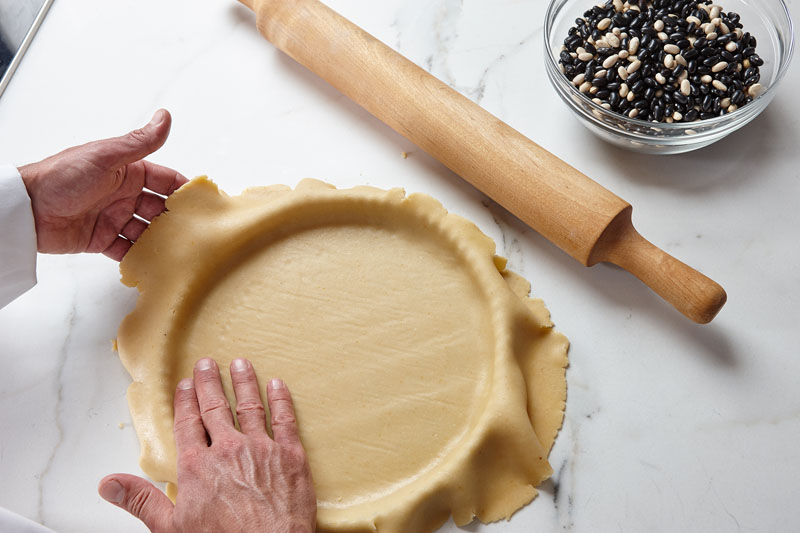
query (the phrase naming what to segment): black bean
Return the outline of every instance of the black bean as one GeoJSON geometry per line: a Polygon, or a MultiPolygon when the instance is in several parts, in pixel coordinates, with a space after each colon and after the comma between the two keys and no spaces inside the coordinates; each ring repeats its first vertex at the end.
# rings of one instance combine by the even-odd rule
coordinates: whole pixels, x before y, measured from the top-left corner
{"type": "Polygon", "coordinates": [[[595,94],[595,97],[602,99],[607,99],[610,95],[610,91],[604,89],[599,91],[595,94]]]}
{"type": "Polygon", "coordinates": [[[718,55],[718,51],[714,48],[710,46],[705,46],[707,47],[702,48],[700,52],[702,57],[711,57],[716,56],[718,55]]]}
{"type": "Polygon", "coordinates": [[[760,76],[761,75],[757,74],[753,76],[750,76],[752,77],[746,79],[744,83],[746,86],[750,86],[760,81],[760,76]]]}
{"type": "Polygon", "coordinates": [[[740,90],[736,90],[731,97],[731,102],[736,105],[738,106],[739,105],[744,101],[745,97],[744,93],[740,90]]]}
{"type": "Polygon", "coordinates": [[[698,112],[694,109],[690,109],[684,116],[684,120],[690,122],[695,121],[698,117],[698,112]]]}
{"type": "Polygon", "coordinates": [[[661,121],[664,116],[664,110],[661,106],[657,105],[653,108],[653,118],[657,121],[661,121]]]}
{"type": "Polygon", "coordinates": [[[618,27],[622,28],[627,26],[630,22],[630,17],[626,13],[622,12],[623,13],[617,13],[612,19],[613,24],[618,27]]]}
{"type": "Polygon", "coordinates": [[[680,104],[685,105],[688,103],[688,97],[684,95],[678,91],[676,91],[673,95],[672,97],[675,102],[680,104]]]}
{"type": "Polygon", "coordinates": [[[684,58],[688,61],[697,58],[700,54],[697,48],[693,48],[689,50],[688,50],[682,54],[684,58]]]}
{"type": "Polygon", "coordinates": [[[751,65],[754,65],[758,67],[763,66],[764,62],[762,58],[757,54],[752,54],[749,58],[751,65]]]}

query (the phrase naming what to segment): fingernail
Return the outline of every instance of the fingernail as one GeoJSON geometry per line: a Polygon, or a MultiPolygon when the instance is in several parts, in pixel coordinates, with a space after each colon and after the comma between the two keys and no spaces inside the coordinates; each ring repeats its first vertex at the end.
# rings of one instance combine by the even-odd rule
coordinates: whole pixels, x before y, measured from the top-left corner
{"type": "Polygon", "coordinates": [[[166,114],[164,110],[159,108],[153,116],[149,124],[148,125],[152,126],[156,126],[160,124],[165,120],[166,114]]]}
{"type": "Polygon", "coordinates": [[[202,371],[208,370],[212,368],[213,364],[213,360],[209,358],[205,358],[200,360],[196,363],[196,369],[202,371]]]}
{"type": "Polygon", "coordinates": [[[241,358],[237,358],[232,361],[231,366],[231,370],[237,372],[242,372],[248,370],[248,361],[241,358]]]}
{"type": "Polygon", "coordinates": [[[285,388],[285,385],[283,381],[279,379],[276,378],[271,380],[271,388],[274,390],[281,389],[285,388]]]}
{"type": "Polygon", "coordinates": [[[124,497],[124,487],[116,480],[112,479],[101,486],[99,491],[102,498],[114,504],[120,504],[124,497]]]}
{"type": "Polygon", "coordinates": [[[185,378],[180,381],[178,385],[178,389],[183,390],[187,390],[192,388],[193,386],[193,379],[191,378],[185,378]]]}

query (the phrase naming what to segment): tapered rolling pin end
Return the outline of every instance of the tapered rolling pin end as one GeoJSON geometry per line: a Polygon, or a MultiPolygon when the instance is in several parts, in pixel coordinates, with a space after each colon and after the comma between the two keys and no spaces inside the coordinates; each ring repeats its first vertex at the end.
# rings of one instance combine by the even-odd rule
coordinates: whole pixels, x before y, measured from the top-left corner
{"type": "Polygon", "coordinates": [[[609,262],[628,270],[679,311],[696,323],[705,324],[712,321],[727,301],[727,295],[724,289],[716,282],[673,257],[643,238],[631,224],[631,209],[627,208],[618,215],[606,229],[595,246],[590,257],[589,265],[604,261],[609,262]]]}
{"type": "Polygon", "coordinates": [[[239,0],[240,3],[253,10],[255,10],[255,4],[258,0],[239,0]]]}
{"type": "Polygon", "coordinates": [[[696,310],[695,316],[689,316],[696,322],[702,324],[707,324],[713,320],[725,304],[727,300],[727,295],[724,289],[720,286],[712,281],[716,287],[705,297],[706,305],[696,310]]]}

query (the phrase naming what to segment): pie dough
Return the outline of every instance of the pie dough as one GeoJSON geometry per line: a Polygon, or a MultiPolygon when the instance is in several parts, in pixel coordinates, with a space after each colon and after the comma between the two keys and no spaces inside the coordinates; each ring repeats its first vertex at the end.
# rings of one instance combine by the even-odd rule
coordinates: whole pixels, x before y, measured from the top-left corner
{"type": "MultiPolygon", "coordinates": [[[[194,361],[210,355],[226,370],[233,357],[250,358],[263,386],[271,376],[284,378],[293,393],[302,442],[307,450],[318,498],[319,532],[423,532],[436,530],[452,514],[458,526],[477,518],[484,522],[507,518],[537,495],[535,487],[553,473],[546,459],[564,415],[568,340],[554,330],[544,303],[528,298],[529,283],[505,268],[505,259],[495,255],[495,243],[465,219],[449,213],[430,196],[364,187],[340,190],[316,180],[304,180],[293,190],[285,186],[257,187],[231,198],[205,178],[197,178],[167,199],[167,212],[155,219],[121,263],[122,283],[140,290],[136,309],[123,321],[118,334],[119,357],[134,381],[127,392],[132,418],[141,443],[141,468],[155,480],[176,483],[176,453],[172,430],[172,397],[178,380],[192,375],[194,361]]],[[[234,399],[227,369],[222,380],[230,401],[234,399]]]]}

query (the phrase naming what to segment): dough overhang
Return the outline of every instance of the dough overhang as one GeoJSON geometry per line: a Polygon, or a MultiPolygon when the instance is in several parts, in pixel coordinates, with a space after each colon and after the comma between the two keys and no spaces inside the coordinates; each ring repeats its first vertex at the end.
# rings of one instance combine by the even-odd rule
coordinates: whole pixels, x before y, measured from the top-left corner
{"type": "MultiPolygon", "coordinates": [[[[341,191],[316,180],[304,180],[294,189],[275,186],[250,189],[237,197],[228,197],[206,178],[195,179],[168,199],[168,211],[154,221],[121,263],[122,282],[141,291],[136,308],[121,324],[118,336],[119,357],[134,380],[127,395],[142,450],[141,467],[153,479],[176,483],[175,450],[172,432],[172,396],[178,380],[191,375],[193,362],[211,355],[224,370],[235,356],[252,360],[262,384],[272,377],[282,377],[293,391],[302,440],[308,453],[317,492],[319,531],[433,531],[452,514],[457,524],[506,518],[536,495],[534,487],[553,473],[546,458],[563,418],[567,339],[554,331],[542,301],[528,299],[529,283],[505,269],[505,260],[496,256],[494,243],[467,220],[447,212],[430,196],[362,187],[341,191]]],[[[228,374],[223,371],[223,384],[233,400],[228,374]]]]}

